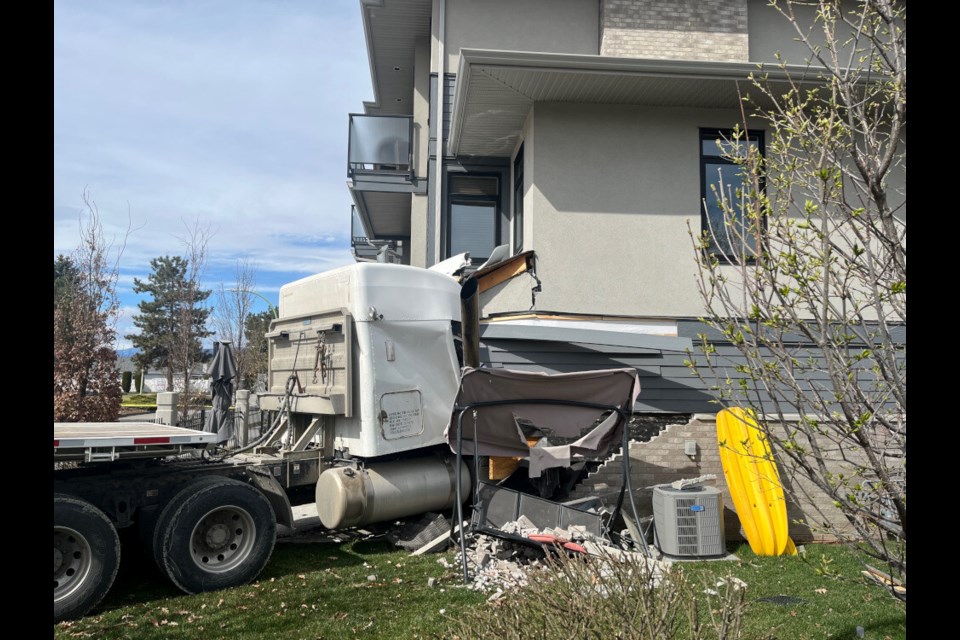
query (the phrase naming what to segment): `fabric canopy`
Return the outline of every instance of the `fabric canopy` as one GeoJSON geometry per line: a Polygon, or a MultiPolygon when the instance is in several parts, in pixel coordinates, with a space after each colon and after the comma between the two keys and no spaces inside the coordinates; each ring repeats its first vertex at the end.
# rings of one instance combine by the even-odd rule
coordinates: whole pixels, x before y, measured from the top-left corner
{"type": "Polygon", "coordinates": [[[531,468],[538,476],[540,469],[568,464],[570,455],[588,452],[605,453],[611,443],[619,441],[624,425],[618,412],[604,418],[609,409],[619,409],[626,417],[631,414],[640,389],[637,371],[631,368],[553,374],[496,369],[475,369],[468,367],[463,370],[452,418],[445,431],[447,442],[453,451],[457,450],[457,422],[464,407],[473,407],[463,415],[461,454],[468,455],[510,456],[531,456],[531,468]],[[533,454],[526,440],[531,435],[549,438],[579,438],[576,442],[555,447],[536,447],[542,450],[533,454]],[[595,407],[575,406],[577,402],[599,405],[595,407]],[[582,437],[584,430],[601,423],[582,437]]]}

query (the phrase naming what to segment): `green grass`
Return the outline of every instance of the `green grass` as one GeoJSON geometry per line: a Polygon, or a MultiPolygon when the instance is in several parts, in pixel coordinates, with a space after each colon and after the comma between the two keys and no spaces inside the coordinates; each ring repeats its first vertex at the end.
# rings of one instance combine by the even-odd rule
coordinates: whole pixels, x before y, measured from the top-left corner
{"type": "Polygon", "coordinates": [[[485,601],[482,595],[461,587],[462,578],[437,563],[437,555],[414,557],[384,541],[358,541],[339,544],[278,544],[269,564],[257,581],[247,586],[193,596],[185,595],[165,581],[145,558],[124,559],[115,585],[93,616],[54,626],[54,638],[101,638],[160,639],[193,638],[237,640],[247,639],[348,638],[430,638],[444,626],[444,614],[485,601]],[[427,587],[429,577],[437,579],[433,587],[427,587]]]}
{"type": "MultiPolygon", "coordinates": [[[[193,596],[184,595],[167,583],[143,556],[125,557],[115,586],[95,613],[81,620],[54,625],[54,638],[208,638],[241,639],[439,638],[452,637],[462,612],[470,610],[472,619],[502,615],[504,603],[486,603],[485,596],[463,588],[459,574],[436,563],[437,555],[413,557],[383,541],[359,541],[342,543],[278,544],[269,565],[253,585],[193,596]],[[426,586],[429,577],[437,579],[434,588],[426,586]]],[[[806,560],[796,557],[757,557],[744,545],[736,549],[739,561],[678,563],[701,603],[710,606],[703,591],[721,577],[733,575],[747,582],[743,628],[745,640],[837,640],[856,637],[856,626],[864,627],[866,640],[899,640],[906,637],[906,608],[879,587],[860,578],[858,559],[843,547],[831,545],[806,545],[806,560]],[[786,606],[758,601],[764,597],[785,595],[802,601],[786,606]],[[817,573],[822,562],[851,579],[841,580],[817,573]]],[[[487,638],[481,625],[469,637],[487,638]]],[[[453,551],[444,556],[452,562],[453,551]]]]}
{"type": "Polygon", "coordinates": [[[689,577],[707,585],[729,572],[747,583],[744,622],[744,638],[804,640],[856,638],[856,627],[863,627],[866,639],[895,640],[906,638],[906,605],[892,598],[884,589],[860,576],[862,567],[856,555],[842,545],[806,545],[804,556],[759,557],[754,555],[747,544],[736,549],[739,562],[711,562],[683,563],[689,577]],[[788,606],[759,601],[766,597],[785,595],[802,601],[788,606]],[[823,565],[829,568],[829,576],[822,571],[823,565]]]}
{"type": "Polygon", "coordinates": [[[140,394],[132,393],[123,395],[121,406],[126,407],[131,407],[149,409],[156,409],[156,393],[148,393],[140,394]]]}

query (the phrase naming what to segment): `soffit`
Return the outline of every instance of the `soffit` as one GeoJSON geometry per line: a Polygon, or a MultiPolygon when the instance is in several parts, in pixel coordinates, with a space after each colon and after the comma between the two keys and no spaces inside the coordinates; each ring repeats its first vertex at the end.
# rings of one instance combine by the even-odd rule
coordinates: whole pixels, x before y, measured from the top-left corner
{"type": "Polygon", "coordinates": [[[748,78],[758,67],[753,63],[713,63],[678,61],[658,61],[589,56],[470,50],[462,50],[453,110],[448,152],[453,155],[508,156],[515,147],[524,121],[532,105],[538,102],[608,104],[712,108],[736,108],[739,103],[738,84],[741,92],[757,94],[748,78]]]}
{"type": "Polygon", "coordinates": [[[410,231],[411,193],[361,191],[351,190],[354,199],[367,232],[371,239],[377,239],[399,237],[410,237],[410,231]]]}
{"type": "Polygon", "coordinates": [[[430,25],[432,5],[431,0],[361,0],[362,14],[370,68],[375,97],[374,101],[365,103],[365,112],[369,114],[394,114],[409,115],[412,111],[414,76],[414,46],[416,38],[430,35],[430,25]]]}

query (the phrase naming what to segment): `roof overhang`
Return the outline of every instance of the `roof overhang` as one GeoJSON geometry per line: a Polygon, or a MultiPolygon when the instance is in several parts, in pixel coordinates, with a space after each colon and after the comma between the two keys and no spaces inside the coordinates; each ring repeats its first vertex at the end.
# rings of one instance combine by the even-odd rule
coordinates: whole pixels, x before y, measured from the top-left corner
{"type": "Polygon", "coordinates": [[[432,0],[360,0],[362,20],[372,83],[375,99],[364,103],[365,114],[411,114],[414,82],[414,52],[416,38],[430,36],[430,23],[432,8],[432,0]]]}
{"type": "MultiPolygon", "coordinates": [[[[448,153],[457,156],[477,156],[508,157],[513,151],[530,108],[537,102],[547,102],[715,108],[738,108],[741,95],[758,94],[749,77],[762,71],[758,63],[654,60],[574,54],[537,53],[493,50],[463,49],[461,53],[448,142],[448,153]]],[[[788,88],[788,77],[796,82],[819,83],[818,71],[806,67],[762,68],[772,83],[788,88]]]]}
{"type": "Polygon", "coordinates": [[[352,182],[348,180],[348,187],[359,217],[370,240],[393,240],[409,238],[410,234],[411,193],[409,189],[404,191],[373,191],[357,189],[352,182]]]}

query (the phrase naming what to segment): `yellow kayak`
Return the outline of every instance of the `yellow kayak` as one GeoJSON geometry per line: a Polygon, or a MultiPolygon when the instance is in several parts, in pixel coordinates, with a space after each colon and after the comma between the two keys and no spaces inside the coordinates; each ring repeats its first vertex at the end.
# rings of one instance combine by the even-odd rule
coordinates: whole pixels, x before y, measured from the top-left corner
{"type": "Polygon", "coordinates": [[[717,416],[717,431],[721,460],[727,484],[744,533],[754,553],[758,555],[795,555],[797,550],[788,533],[788,522],[785,499],[777,468],[772,456],[767,439],[758,426],[753,413],[738,407],[722,410],[717,416]]]}

